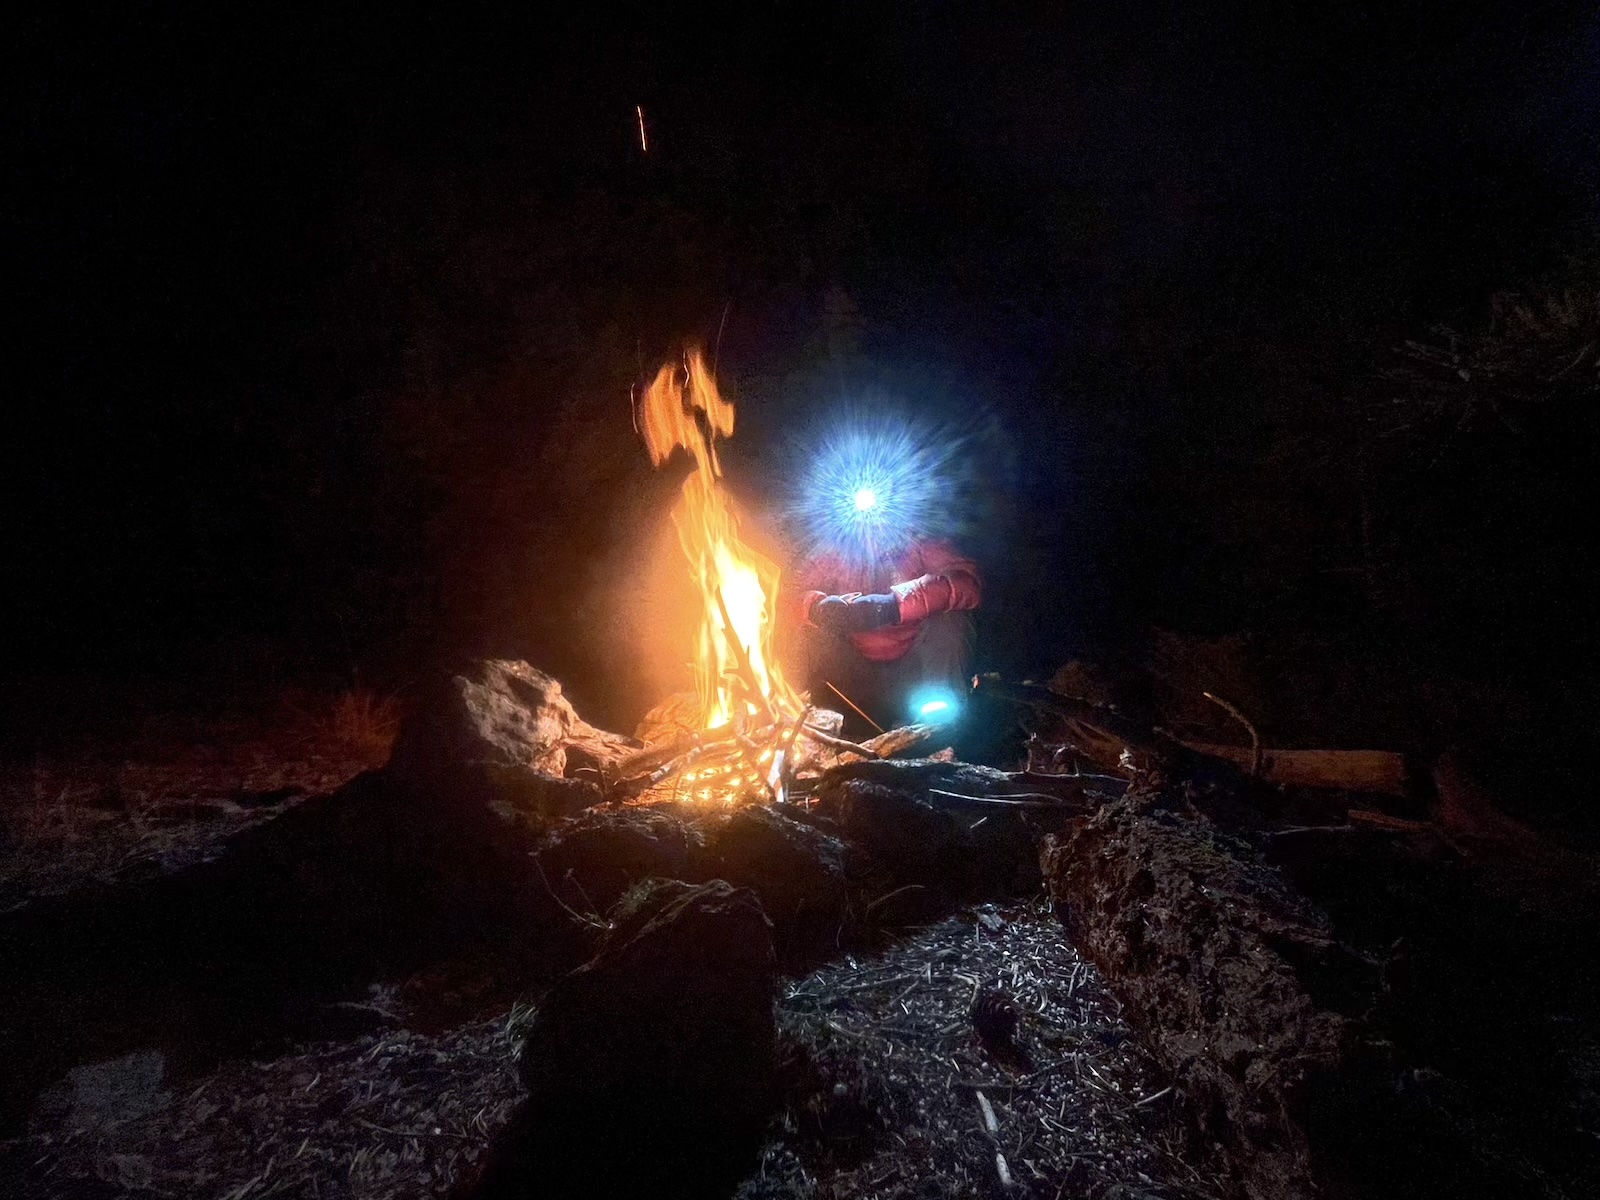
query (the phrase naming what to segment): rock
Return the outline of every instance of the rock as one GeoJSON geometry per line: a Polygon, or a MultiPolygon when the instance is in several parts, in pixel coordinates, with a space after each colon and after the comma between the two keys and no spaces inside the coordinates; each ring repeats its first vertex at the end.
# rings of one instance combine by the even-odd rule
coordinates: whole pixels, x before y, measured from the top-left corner
{"type": "Polygon", "coordinates": [[[476,1194],[481,1197],[535,1195],[728,1195],[740,1175],[751,1168],[765,1119],[776,1101],[776,964],[770,926],[754,894],[719,881],[703,885],[657,880],[635,889],[615,914],[613,927],[594,959],[556,984],[541,1005],[521,1048],[520,1069],[529,1089],[529,1103],[503,1134],[476,1194]]]}
{"type": "Polygon", "coordinates": [[[572,814],[600,800],[599,771],[638,746],[633,740],[595,728],[580,718],[555,679],[522,662],[492,659],[479,662],[466,674],[456,674],[432,688],[403,725],[385,774],[399,786],[416,793],[479,799],[504,823],[543,822],[572,814]]]}
{"type": "Polygon", "coordinates": [[[558,982],[544,1000],[523,1045],[519,1067],[532,1097],[616,1096],[643,1091],[751,1102],[766,1094],[775,1068],[777,971],[770,924],[753,892],[719,881],[698,885],[655,879],[633,891],[613,916],[613,927],[593,959],[558,982]]]}
{"type": "Polygon", "coordinates": [[[699,855],[702,875],[754,890],[774,925],[779,958],[787,970],[798,970],[832,953],[846,910],[846,843],[769,807],[747,806],[704,823],[706,843],[699,855]]]}
{"type": "Polygon", "coordinates": [[[657,704],[642,717],[634,732],[634,737],[647,746],[667,745],[677,741],[684,731],[700,728],[702,723],[701,705],[697,696],[692,692],[678,692],[669,695],[657,704]]]}
{"type": "Polygon", "coordinates": [[[537,847],[536,858],[548,886],[569,906],[577,911],[598,916],[608,910],[634,885],[652,877],[700,881],[706,878],[700,859],[701,835],[680,809],[640,808],[609,808],[586,812],[552,830],[537,847]]]}
{"type": "Polygon", "coordinates": [[[482,660],[469,671],[441,680],[414,710],[402,729],[383,779],[392,796],[390,820],[404,819],[418,843],[422,879],[434,880],[439,902],[526,929],[545,920],[550,899],[531,859],[551,825],[600,801],[599,770],[634,747],[632,740],[591,727],[578,716],[556,680],[520,661],[482,660]]]}

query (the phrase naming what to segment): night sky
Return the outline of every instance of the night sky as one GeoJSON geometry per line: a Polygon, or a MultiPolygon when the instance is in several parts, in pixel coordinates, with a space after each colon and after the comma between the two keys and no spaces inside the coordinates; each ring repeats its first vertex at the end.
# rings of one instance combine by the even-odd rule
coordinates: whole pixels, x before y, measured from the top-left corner
{"type": "MultiPolygon", "coordinates": [[[[1277,558],[1224,536],[1268,449],[1365,377],[1386,348],[1548,268],[1600,209],[1600,24],[1589,5],[1056,5],[761,3],[714,11],[577,7],[570,16],[257,15],[149,3],[12,18],[8,221],[18,245],[4,457],[7,666],[24,669],[185,669],[218,654],[263,654],[290,669],[367,669],[403,682],[429,657],[466,650],[511,650],[582,679],[618,667],[620,650],[572,647],[573,626],[612,627],[607,575],[627,575],[633,538],[664,512],[672,480],[651,481],[626,425],[628,387],[688,338],[711,342],[747,425],[729,469],[756,506],[781,494],[808,428],[840,405],[906,407],[960,429],[979,488],[961,523],[992,574],[985,643],[995,664],[1033,672],[1150,623],[1223,632],[1262,621],[1261,598],[1300,595],[1277,558]],[[634,105],[643,105],[652,145],[639,153],[634,105]]],[[[1335,554],[1337,485],[1301,495],[1309,556],[1335,554]]]]}

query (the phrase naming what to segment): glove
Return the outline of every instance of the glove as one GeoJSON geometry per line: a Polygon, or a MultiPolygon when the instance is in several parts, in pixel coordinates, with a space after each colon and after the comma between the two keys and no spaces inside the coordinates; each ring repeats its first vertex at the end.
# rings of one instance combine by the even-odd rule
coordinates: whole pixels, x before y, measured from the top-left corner
{"type": "Polygon", "coordinates": [[[899,600],[892,594],[863,595],[854,594],[846,596],[823,596],[815,600],[810,608],[809,619],[821,629],[839,636],[870,631],[886,626],[900,624],[899,600]]]}

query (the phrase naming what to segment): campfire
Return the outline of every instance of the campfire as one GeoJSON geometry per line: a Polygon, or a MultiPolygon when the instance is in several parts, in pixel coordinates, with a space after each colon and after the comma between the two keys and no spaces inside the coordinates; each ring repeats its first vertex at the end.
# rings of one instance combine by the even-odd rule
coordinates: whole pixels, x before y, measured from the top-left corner
{"type": "Polygon", "coordinates": [[[695,462],[671,516],[700,604],[694,663],[696,688],[692,705],[683,698],[668,699],[644,721],[649,748],[618,763],[610,781],[612,793],[642,801],[674,800],[729,805],[750,801],[783,803],[790,798],[802,769],[843,754],[873,759],[924,740],[928,733],[917,726],[861,745],[839,738],[840,714],[813,707],[788,684],[774,655],[773,640],[780,574],[776,565],[743,541],[733,501],[723,483],[716,439],[733,435],[735,407],[723,398],[700,350],[694,349],[678,364],[663,365],[643,395],[637,420],[653,463],[660,467],[682,448],[695,462]]]}

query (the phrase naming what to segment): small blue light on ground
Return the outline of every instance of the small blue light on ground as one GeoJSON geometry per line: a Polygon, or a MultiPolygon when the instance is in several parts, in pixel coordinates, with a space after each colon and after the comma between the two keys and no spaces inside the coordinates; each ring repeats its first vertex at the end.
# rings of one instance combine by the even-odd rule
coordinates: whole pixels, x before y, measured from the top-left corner
{"type": "Polygon", "coordinates": [[[928,701],[922,704],[918,713],[923,716],[931,716],[946,712],[951,708],[950,701],[941,699],[928,701]]]}

